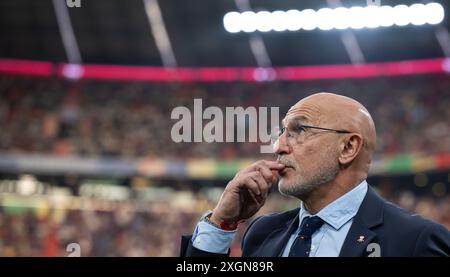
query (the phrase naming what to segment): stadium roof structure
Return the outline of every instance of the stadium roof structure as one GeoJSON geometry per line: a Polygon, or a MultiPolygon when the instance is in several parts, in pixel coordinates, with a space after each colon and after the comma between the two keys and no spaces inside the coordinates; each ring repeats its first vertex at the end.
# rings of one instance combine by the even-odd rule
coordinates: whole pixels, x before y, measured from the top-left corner
{"type": "MultiPolygon", "coordinates": [[[[364,63],[374,63],[420,59],[442,58],[450,54],[450,39],[448,35],[450,24],[447,14],[450,9],[449,1],[434,0],[443,6],[446,12],[443,22],[437,25],[408,26],[373,29],[345,30],[333,30],[325,31],[317,29],[310,31],[254,33],[228,33],[223,26],[223,17],[227,12],[239,10],[267,11],[296,9],[300,10],[311,9],[316,10],[340,3],[345,7],[367,5],[365,0],[303,0],[299,1],[277,0],[192,0],[188,1],[170,0],[131,0],[127,1],[113,0],[80,0],[81,7],[67,8],[66,11],[83,64],[106,64],[160,66],[165,65],[160,46],[165,44],[158,37],[157,23],[159,18],[175,61],[172,65],[183,67],[252,67],[263,66],[286,67],[284,66],[351,64],[354,60],[349,53],[349,48],[358,47],[364,63]],[[160,15],[150,21],[151,12],[149,7],[156,4],[160,15]],[[258,59],[256,52],[258,48],[264,50],[258,59]],[[347,42],[343,37],[343,33],[347,38],[347,42]]],[[[0,58],[48,61],[58,63],[70,63],[64,38],[68,33],[61,25],[68,25],[58,15],[57,2],[65,2],[65,0],[42,0],[36,1],[16,0],[0,2],[0,58]]],[[[432,1],[381,0],[381,4],[394,6],[399,4],[426,3],[432,1]]]]}

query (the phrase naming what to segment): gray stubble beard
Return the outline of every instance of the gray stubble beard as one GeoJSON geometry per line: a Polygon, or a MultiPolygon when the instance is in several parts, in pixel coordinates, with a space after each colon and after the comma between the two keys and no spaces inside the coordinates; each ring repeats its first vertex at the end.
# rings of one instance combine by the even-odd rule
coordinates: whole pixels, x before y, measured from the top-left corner
{"type": "MultiPolygon", "coordinates": [[[[282,186],[283,178],[280,179],[278,186],[279,192],[283,195],[288,196],[292,196],[300,199],[304,199],[323,184],[327,184],[335,178],[339,172],[339,165],[337,162],[333,163],[330,157],[323,157],[322,161],[327,161],[327,163],[319,167],[318,172],[306,180],[302,178],[306,174],[300,174],[295,181],[295,184],[288,187],[287,188],[282,186]]],[[[327,156],[331,156],[329,151],[325,151],[327,156]]]]}

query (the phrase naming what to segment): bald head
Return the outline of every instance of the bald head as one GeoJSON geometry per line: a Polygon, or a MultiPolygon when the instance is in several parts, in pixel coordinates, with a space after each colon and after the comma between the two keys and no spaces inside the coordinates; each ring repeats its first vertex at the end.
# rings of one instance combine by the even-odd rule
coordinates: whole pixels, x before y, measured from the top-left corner
{"type": "Polygon", "coordinates": [[[285,120],[301,115],[306,121],[318,126],[335,129],[343,129],[351,132],[360,134],[363,139],[363,144],[359,159],[363,163],[370,163],[376,140],[376,134],[374,122],[367,109],[362,104],[355,100],[348,97],[331,93],[324,92],[311,95],[301,100],[291,107],[286,115],[285,120]]]}

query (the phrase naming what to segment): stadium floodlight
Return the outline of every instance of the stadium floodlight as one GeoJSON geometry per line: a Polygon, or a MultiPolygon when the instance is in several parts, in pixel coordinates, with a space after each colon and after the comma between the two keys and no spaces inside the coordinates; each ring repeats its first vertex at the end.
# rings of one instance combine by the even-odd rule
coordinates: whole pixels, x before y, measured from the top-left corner
{"type": "Polygon", "coordinates": [[[242,26],[241,27],[242,31],[247,32],[255,32],[257,29],[257,25],[256,27],[257,22],[257,18],[255,13],[250,11],[246,11],[241,14],[241,22],[242,26]]]}
{"type": "Polygon", "coordinates": [[[334,9],[328,8],[323,8],[315,11],[311,9],[282,11],[278,10],[273,12],[263,11],[256,13],[249,11],[241,13],[233,12],[227,13],[224,17],[223,21],[225,29],[229,32],[234,33],[242,31],[247,32],[251,32],[258,31],[262,32],[275,31],[284,31],[313,30],[317,28],[325,31],[334,29],[341,30],[349,28],[356,29],[385,27],[389,27],[394,25],[402,27],[411,24],[417,26],[428,24],[436,25],[443,21],[445,14],[443,6],[438,3],[433,3],[423,4],[417,3],[410,6],[405,5],[389,6],[368,6],[362,7],[356,6],[348,8],[340,7],[334,9]]]}
{"type": "Polygon", "coordinates": [[[390,27],[394,25],[394,18],[395,14],[392,6],[381,6],[379,9],[379,25],[382,27],[390,27]]]}
{"type": "Polygon", "coordinates": [[[261,32],[267,32],[272,30],[272,15],[270,12],[266,11],[261,11],[257,13],[256,12],[257,30],[261,32]]]}
{"type": "Polygon", "coordinates": [[[305,30],[312,30],[316,28],[317,28],[316,12],[314,10],[310,9],[307,9],[300,12],[300,16],[302,17],[304,21],[303,28],[305,30]]]}
{"type": "Polygon", "coordinates": [[[285,12],[283,11],[277,11],[279,10],[272,12],[272,22],[273,30],[279,32],[288,30],[287,29],[286,19],[285,12]]]}
{"type": "Polygon", "coordinates": [[[236,33],[241,31],[241,25],[242,25],[240,21],[241,19],[241,14],[237,12],[230,12],[226,14],[225,15],[223,21],[224,26],[226,30],[227,31],[231,33],[236,33]]]}
{"type": "Polygon", "coordinates": [[[394,7],[394,24],[401,27],[404,26],[408,25],[410,23],[409,10],[408,6],[401,4],[403,5],[398,5],[394,7]]]}
{"type": "Polygon", "coordinates": [[[334,25],[335,18],[334,17],[334,12],[332,9],[328,8],[322,8],[317,11],[317,25],[319,29],[324,30],[329,30],[333,29],[334,25]]]}
{"type": "Polygon", "coordinates": [[[424,11],[426,10],[424,4],[414,4],[409,7],[409,15],[411,24],[418,26],[426,24],[427,19],[427,15],[424,11]]]}
{"type": "Polygon", "coordinates": [[[294,9],[286,12],[286,29],[290,31],[297,31],[301,29],[302,27],[303,19],[304,18],[300,16],[300,11],[294,9]]]}
{"type": "Polygon", "coordinates": [[[333,27],[339,30],[343,30],[349,28],[350,26],[349,10],[348,9],[343,7],[339,7],[339,8],[334,9],[333,18],[335,26],[333,27]]]}
{"type": "Polygon", "coordinates": [[[362,7],[357,6],[349,9],[349,14],[350,28],[355,29],[360,29],[364,28],[365,24],[364,13],[364,8],[362,7]]]}
{"type": "Polygon", "coordinates": [[[380,25],[380,20],[379,20],[382,15],[380,14],[380,10],[378,6],[369,6],[364,9],[364,26],[367,28],[378,28],[380,25]]]}
{"type": "Polygon", "coordinates": [[[426,5],[425,6],[425,12],[428,24],[438,24],[443,21],[445,13],[443,6],[437,3],[430,3],[426,5]]]}

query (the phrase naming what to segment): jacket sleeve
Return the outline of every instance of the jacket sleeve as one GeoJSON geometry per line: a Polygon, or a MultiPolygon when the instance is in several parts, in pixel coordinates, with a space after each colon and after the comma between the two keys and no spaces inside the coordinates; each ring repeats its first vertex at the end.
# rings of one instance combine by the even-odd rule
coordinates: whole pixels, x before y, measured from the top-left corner
{"type": "Polygon", "coordinates": [[[432,257],[450,257],[450,233],[444,226],[437,224],[430,224],[419,234],[413,256],[432,257]]]}

